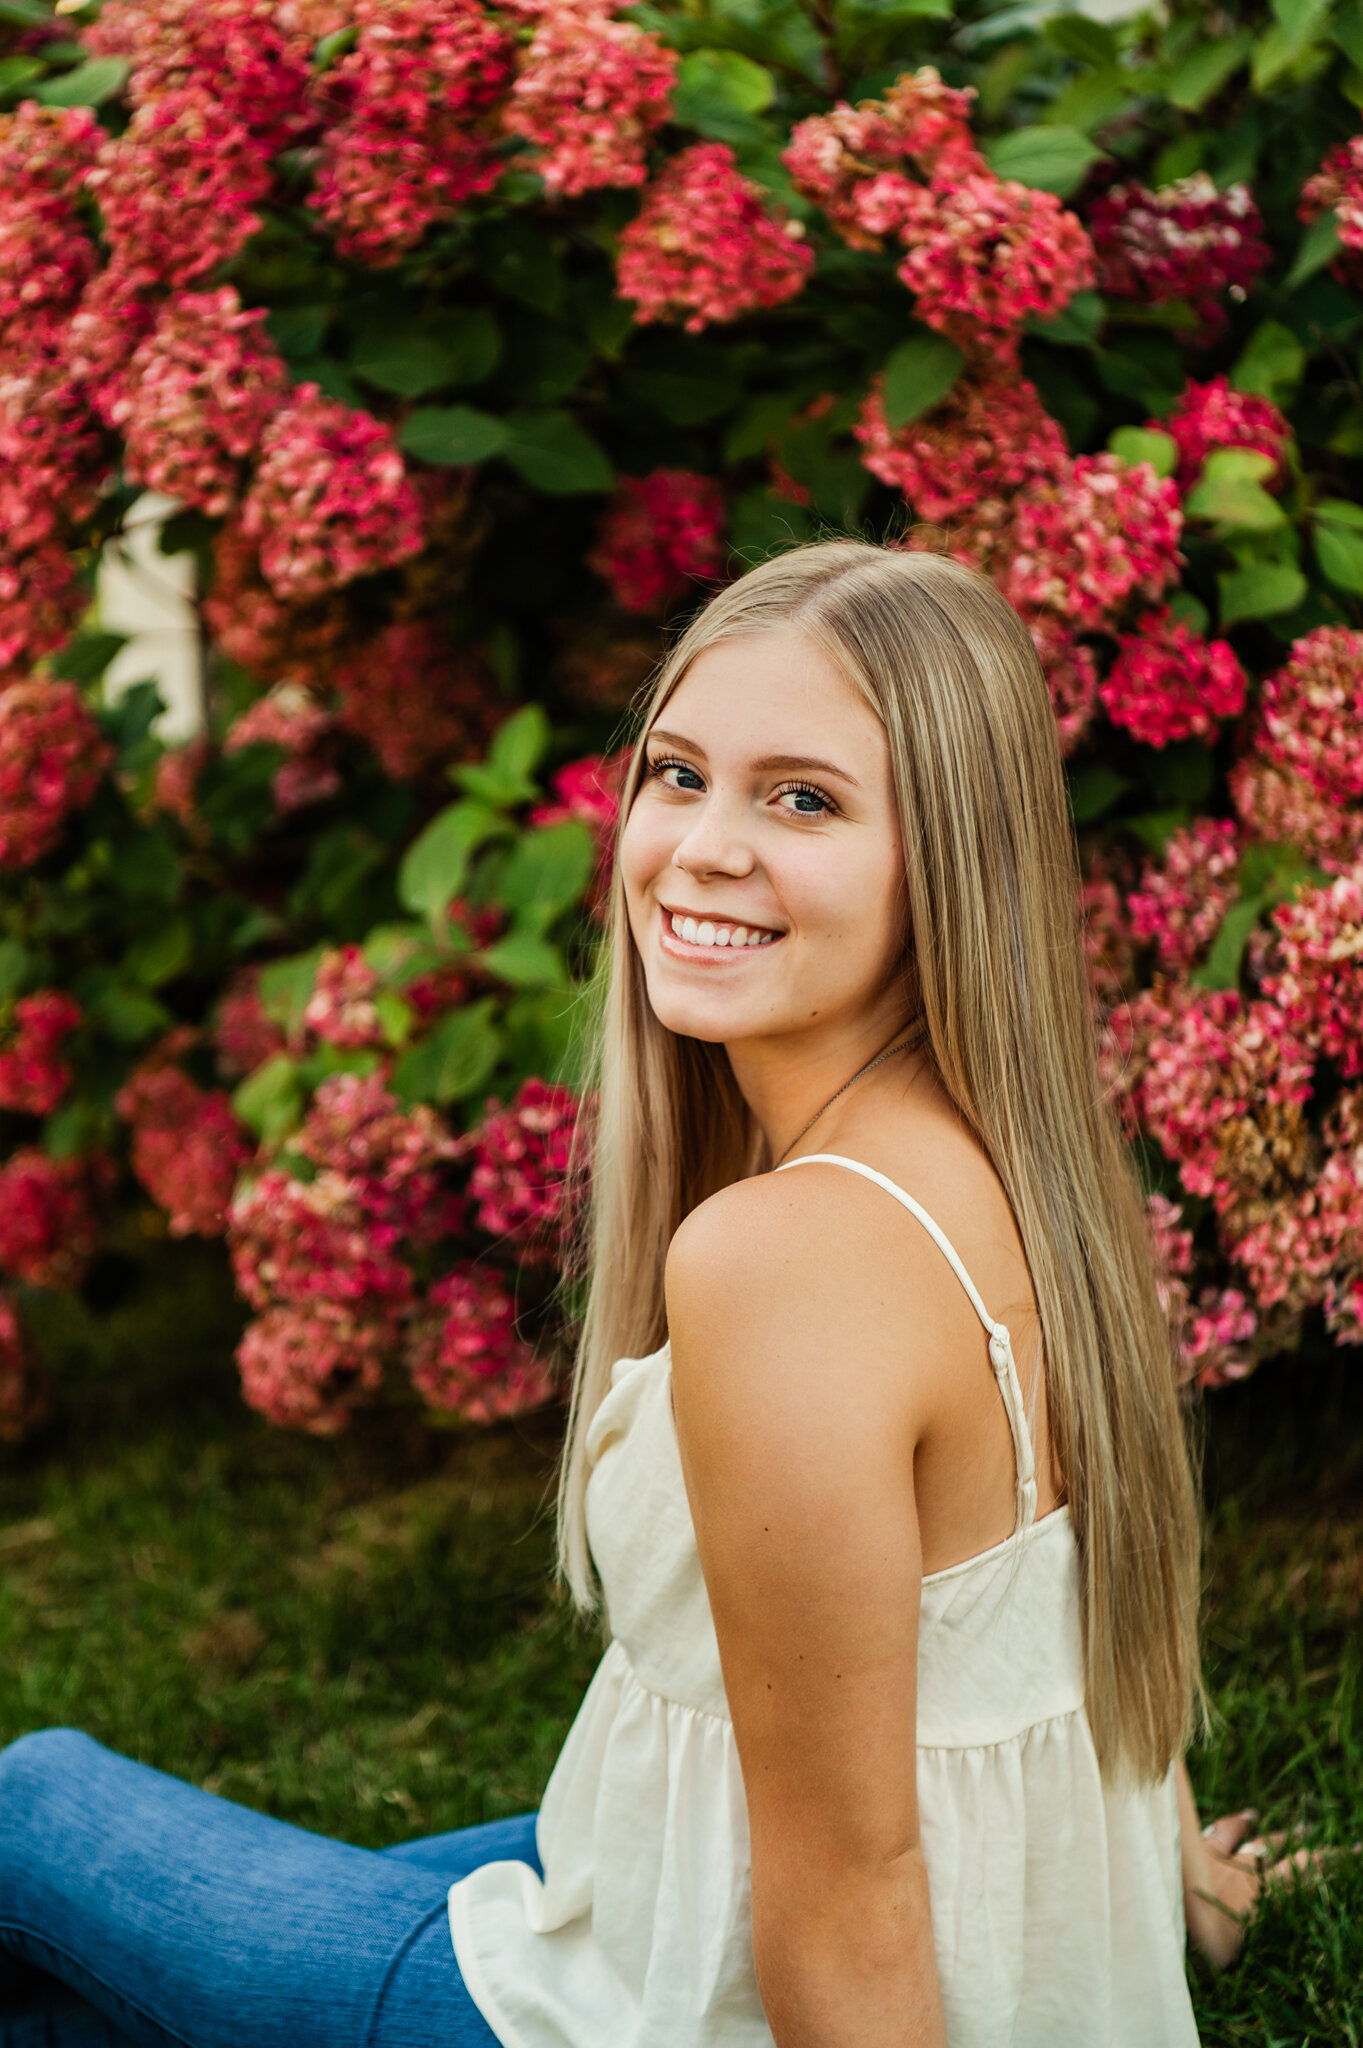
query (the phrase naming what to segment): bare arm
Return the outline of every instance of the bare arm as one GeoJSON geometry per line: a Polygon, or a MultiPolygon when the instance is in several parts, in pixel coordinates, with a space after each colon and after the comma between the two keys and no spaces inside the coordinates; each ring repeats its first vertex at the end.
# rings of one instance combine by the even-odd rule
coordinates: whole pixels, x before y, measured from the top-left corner
{"type": "Polygon", "coordinates": [[[678,1435],[744,1779],[751,1833],[753,1942],[761,1996],[778,2048],[946,2048],[916,1794],[916,1665],[922,1560],[912,1478],[918,1426],[901,1321],[877,1343],[875,1302],[829,1241],[828,1198],[815,1187],[776,1190],[747,1182],[707,1203],[682,1226],[669,1259],[667,1292],[678,1435]]]}

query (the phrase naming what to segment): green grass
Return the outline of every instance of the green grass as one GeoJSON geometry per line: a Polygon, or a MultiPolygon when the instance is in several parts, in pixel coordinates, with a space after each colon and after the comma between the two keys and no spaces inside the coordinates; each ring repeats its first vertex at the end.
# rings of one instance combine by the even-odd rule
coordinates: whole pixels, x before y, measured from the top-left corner
{"type": "MultiPolygon", "coordinates": [[[[533,1807],[599,1652],[548,1591],[554,1434],[548,1418],[491,1433],[437,1430],[404,1410],[367,1416],[350,1436],[324,1443],[274,1432],[241,1407],[230,1356],[238,1312],[213,1249],[181,1245],[128,1264],[99,1307],[55,1300],[44,1310],[43,1342],[64,1391],[57,1421],[39,1441],[0,1464],[0,1740],[56,1722],[79,1725],[121,1751],[292,1821],[374,1846],[533,1807]]],[[[1363,1836],[1363,1376],[1357,1358],[1289,1362],[1215,1398],[1207,1410],[1209,1523],[1208,1668],[1218,1726],[1190,1763],[1204,1811],[1257,1803],[1266,1826],[1306,1822],[1323,1842],[1363,1836]]],[[[1265,1908],[1236,1969],[1216,1981],[1193,1973],[1203,2041],[1231,2048],[1363,2043],[1363,1858],[1265,1908]]]]}

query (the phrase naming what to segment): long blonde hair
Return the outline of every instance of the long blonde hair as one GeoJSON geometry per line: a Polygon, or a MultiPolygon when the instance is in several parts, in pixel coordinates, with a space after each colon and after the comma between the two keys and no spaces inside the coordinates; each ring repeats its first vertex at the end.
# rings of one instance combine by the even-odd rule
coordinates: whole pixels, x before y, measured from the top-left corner
{"type": "MultiPolygon", "coordinates": [[[[1197,1494],[1176,1386],[1171,1332],[1160,1304],[1140,1189],[1098,1077],[1081,950],[1078,865],[1053,714],[1037,655],[1022,622],[988,580],[944,557],[846,541],[799,547],[717,593],[663,663],[646,705],[621,808],[622,823],[643,778],[645,734],[701,650],[774,627],[798,627],[864,694],[886,727],[902,832],[917,984],[937,1075],[993,1163],[1015,1215],[1039,1310],[1050,1423],[1079,1551],[1087,1712],[1102,1770],[1160,1776],[1186,1740],[1199,1691],[1199,1520],[1197,1494]]],[[[607,940],[594,990],[592,1188],[583,1256],[589,1283],[559,1494],[559,1567],[581,1607],[598,1603],[585,1529],[586,1434],[618,1357],[647,1355],[665,1338],[664,1265],[671,1236],[694,1205],[760,1166],[760,1139],[720,1046],[673,1035],[652,1013],[616,867],[607,940]]]]}

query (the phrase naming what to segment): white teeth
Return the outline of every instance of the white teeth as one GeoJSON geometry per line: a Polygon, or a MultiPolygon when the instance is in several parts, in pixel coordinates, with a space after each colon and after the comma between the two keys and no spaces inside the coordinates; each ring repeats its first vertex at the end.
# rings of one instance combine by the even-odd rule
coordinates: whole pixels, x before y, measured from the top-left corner
{"type": "Polygon", "coordinates": [[[729,944],[733,947],[744,947],[748,941],[748,935],[746,926],[738,925],[732,931],[729,937],[729,944]]]}
{"type": "Polygon", "coordinates": [[[730,929],[726,926],[716,928],[714,943],[716,947],[727,948],[730,943],[730,929]]]}
{"type": "Polygon", "coordinates": [[[680,938],[684,936],[682,921],[676,914],[670,914],[671,927],[674,935],[680,938]]]}
{"type": "Polygon", "coordinates": [[[770,944],[781,934],[741,925],[717,925],[711,920],[701,920],[675,913],[667,913],[673,935],[689,944],[713,948],[749,948],[770,944]]]}
{"type": "Polygon", "coordinates": [[[707,919],[700,923],[695,934],[695,943],[708,947],[715,945],[715,925],[707,919]]]}
{"type": "Polygon", "coordinates": [[[771,943],[776,935],[770,931],[762,934],[759,940],[759,944],[766,945],[771,943]]]}
{"type": "Polygon", "coordinates": [[[696,943],[698,938],[698,926],[695,919],[688,917],[683,919],[682,934],[685,941],[689,943],[696,943]]]}
{"type": "Polygon", "coordinates": [[[762,942],[762,934],[760,930],[754,930],[749,933],[746,943],[750,947],[757,946],[762,942]]]}

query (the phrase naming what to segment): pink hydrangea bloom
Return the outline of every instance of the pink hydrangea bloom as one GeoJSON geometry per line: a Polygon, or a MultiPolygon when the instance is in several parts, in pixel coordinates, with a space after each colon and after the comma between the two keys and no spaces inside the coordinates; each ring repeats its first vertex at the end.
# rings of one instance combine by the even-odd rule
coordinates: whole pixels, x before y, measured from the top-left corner
{"type": "Polygon", "coordinates": [[[228,1079],[238,1079],[254,1071],[264,1061],[285,1050],[287,1041],[283,1029],[265,1014],[259,994],[259,968],[252,966],[240,970],[229,980],[219,1000],[213,1024],[213,1041],[220,1072],[228,1079]]]}
{"type": "Polygon", "coordinates": [[[111,467],[85,396],[71,378],[63,355],[54,349],[40,355],[34,351],[8,372],[0,365],[0,540],[7,550],[21,555],[54,538],[67,541],[69,526],[88,517],[96,507],[98,487],[111,467]]]}
{"type": "Polygon", "coordinates": [[[726,508],[722,487],[713,479],[688,470],[658,469],[643,477],[622,479],[602,518],[588,565],[606,582],[617,604],[627,611],[658,616],[691,589],[695,580],[717,577],[723,567],[726,508]]]}
{"type": "Polygon", "coordinates": [[[500,174],[493,112],[512,81],[513,37],[473,0],[355,0],[353,18],[359,32],[356,44],[320,81],[320,93],[334,112],[324,131],[315,192],[309,202],[334,232],[341,252],[374,267],[393,263],[418,242],[431,222],[453,218],[472,197],[490,190],[500,174]]]}
{"type": "Polygon", "coordinates": [[[733,150],[721,143],[699,143],[673,156],[646,191],[639,213],[620,234],[616,279],[620,295],[634,302],[636,323],[681,322],[691,334],[751,311],[781,305],[801,292],[814,264],[814,252],[802,243],[800,223],[778,220],[759,187],[738,173],[733,150]]]}
{"type": "Polygon", "coordinates": [[[1231,765],[1228,778],[1231,800],[1246,834],[1271,842],[1291,841],[1325,866],[1347,865],[1363,855],[1363,810],[1343,810],[1301,777],[1265,759],[1261,753],[1253,750],[1231,765]]]}
{"type": "Polygon", "coordinates": [[[80,386],[97,418],[108,427],[126,394],[126,381],[133,354],[154,325],[157,308],[154,298],[115,264],[99,272],[87,287],[72,314],[64,342],[67,364],[72,380],[80,386]]]}
{"type": "Polygon", "coordinates": [[[123,397],[112,409],[112,423],[123,429],[128,477],[211,515],[223,515],[236,500],[242,480],[242,465],[259,444],[267,422],[283,403],[289,382],[285,365],[264,334],[265,312],[243,309],[235,288],[225,285],[212,292],[182,293],[166,302],[154,329],[134,353],[123,397]]]}
{"type": "Polygon", "coordinates": [[[1182,1207],[1156,1192],[1147,1197],[1147,1217],[1159,1291],[1182,1366],[1180,1379],[1203,1388],[1222,1385],[1248,1374],[1252,1363],[1244,1347],[1257,1331],[1258,1317],[1239,1289],[1203,1288],[1194,1309],[1187,1278],[1193,1267],[1192,1233],[1181,1225],[1182,1207]]]}
{"type": "Polygon", "coordinates": [[[1082,225],[1055,195],[995,175],[983,167],[946,178],[939,176],[932,188],[914,188],[912,206],[906,205],[896,228],[907,253],[896,269],[900,280],[916,294],[918,314],[926,323],[978,347],[980,329],[992,329],[991,344],[996,362],[1013,361],[1016,335],[1029,316],[1045,320],[1058,316],[1073,296],[1093,283],[1092,249],[1082,225]]]}
{"type": "Polygon", "coordinates": [[[1246,1274],[1253,1294],[1262,1310],[1280,1306],[1291,1313],[1316,1304],[1325,1304],[1327,1326],[1333,1325],[1340,1342],[1358,1342],[1358,1281],[1363,1268],[1363,1172],[1356,1149],[1330,1151],[1311,1184],[1253,1212],[1247,1228],[1231,1231],[1229,1249],[1246,1274]]]}
{"type": "Polygon", "coordinates": [[[1236,873],[1241,852],[1234,820],[1201,818],[1171,834],[1160,861],[1146,861],[1138,889],[1130,894],[1127,905],[1133,938],[1154,944],[1160,965],[1170,971],[1188,970],[1214,936],[1237,894],[1236,873]]]}
{"type": "Polygon", "coordinates": [[[1346,1078],[1363,1075],[1363,867],[1361,862],[1320,887],[1304,889],[1295,901],[1278,904],[1271,913],[1277,936],[1281,968],[1264,979],[1263,990],[1280,1008],[1286,1027],[1311,1047],[1338,1061],[1346,1078]]]}
{"type": "Polygon", "coordinates": [[[80,1005],[68,994],[59,990],[45,990],[19,1000],[13,1008],[13,1034],[0,1052],[0,1108],[43,1117],[55,1110],[69,1087],[72,1072],[62,1054],[64,1041],[83,1019],[80,1005]]]}
{"type": "Polygon", "coordinates": [[[587,825],[596,839],[598,856],[587,908],[600,920],[604,920],[612,878],[614,845],[623,780],[631,755],[626,748],[609,757],[590,756],[565,765],[553,776],[553,800],[532,808],[530,822],[536,825],[552,825],[574,819],[587,825]]]}
{"type": "Polygon", "coordinates": [[[1358,135],[1330,151],[1318,171],[1303,185],[1299,216],[1308,223],[1327,211],[1334,213],[1343,253],[1334,266],[1335,272],[1343,281],[1356,285],[1363,276],[1360,254],[1363,250],[1363,135],[1358,135]]]}
{"type": "Polygon", "coordinates": [[[218,532],[214,548],[212,584],[203,601],[204,619],[220,651],[260,680],[306,682],[329,669],[351,626],[344,596],[332,593],[307,603],[284,602],[261,575],[258,546],[243,534],[239,522],[229,519],[218,532]]]}
{"type": "Polygon", "coordinates": [[[57,844],[69,815],[88,804],[113,753],[72,683],[37,681],[17,684],[0,694],[0,868],[29,867],[57,844]]]}
{"type": "Polygon", "coordinates": [[[523,56],[503,118],[506,128],[535,146],[540,153],[535,164],[548,192],[571,196],[602,187],[631,187],[645,181],[648,138],[666,120],[679,59],[657,36],[629,22],[613,19],[607,8],[554,1],[537,10],[533,35],[523,56]]]}
{"type": "Polygon", "coordinates": [[[96,19],[82,28],[82,42],[93,53],[125,58],[131,67],[126,94],[135,108],[156,102],[172,91],[194,87],[210,101],[220,122],[241,124],[267,157],[304,136],[315,118],[308,107],[308,51],[280,24],[278,0],[216,0],[208,7],[199,0],[105,0],[96,19]]]}
{"type": "Polygon", "coordinates": [[[117,1114],[131,1125],[131,1162],[136,1179],[166,1215],[171,1236],[222,1236],[237,1179],[253,1153],[249,1135],[234,1114],[226,1091],[201,1089],[179,1067],[154,1053],[130,1077],[114,1101],[117,1114]]]}
{"type": "Polygon", "coordinates": [[[850,246],[877,249],[907,188],[937,176],[944,182],[984,167],[968,123],[974,90],[946,87],[935,68],[926,66],[897,78],[881,100],[865,100],[854,107],[840,100],[828,114],[811,116],[796,125],[782,159],[798,188],[821,207],[850,246]]]}
{"type": "Polygon", "coordinates": [[[1076,637],[1066,621],[1051,612],[1041,611],[1023,615],[1041,663],[1053,709],[1062,755],[1071,754],[1090,729],[1097,700],[1098,684],[1097,660],[1092,648],[1076,637]]]}
{"type": "Polygon", "coordinates": [[[444,630],[431,620],[396,620],[337,665],[333,678],[339,704],[338,725],[372,748],[387,775],[397,781],[410,780],[431,769],[479,756],[502,714],[484,665],[474,649],[453,646],[444,630]]]}
{"type": "Polygon", "coordinates": [[[430,1312],[414,1326],[408,1353],[408,1367],[416,1389],[431,1406],[451,1410],[477,1422],[491,1423],[542,1405],[554,1392],[551,1375],[515,1333],[515,1307],[502,1276],[472,1262],[456,1267],[432,1286],[429,1296],[430,1312]]]}
{"type": "Polygon", "coordinates": [[[1274,1151],[1271,1111],[1301,1106],[1309,1097],[1313,1058],[1281,1005],[1273,1001],[1242,1002],[1237,991],[1208,991],[1185,983],[1165,984],[1158,979],[1155,988],[1140,993],[1129,1006],[1129,1022],[1136,1055],[1135,1105],[1143,1125],[1177,1166],[1184,1186],[1191,1194],[1210,1196],[1219,1213],[1272,1178],[1279,1164],[1274,1151]]]}
{"type": "Polygon", "coordinates": [[[1287,663],[1265,681],[1260,698],[1255,744],[1259,753],[1300,778],[1331,805],[1341,808],[1363,802],[1363,633],[1346,627],[1319,627],[1293,644],[1287,663]]]}
{"type": "Polygon", "coordinates": [[[342,1047],[383,1046],[387,1038],[374,1000],[381,983],[358,945],[351,944],[325,952],[318,968],[314,987],[303,1014],[304,1025],[325,1042],[342,1047]]]}
{"type": "Polygon", "coordinates": [[[236,1353],[245,1402],[276,1425],[322,1436],[334,1434],[346,1426],[354,1408],[374,1396],[382,1385],[385,1363],[397,1347],[398,1330],[391,1318],[357,1309],[348,1304],[321,1300],[305,1306],[275,1305],[248,1324],[236,1353]]]}
{"type": "MultiPolygon", "coordinates": [[[[80,583],[71,553],[55,539],[27,549],[12,550],[0,538],[0,676],[8,687],[13,678],[4,676],[5,670],[23,670],[61,645],[88,605],[88,594],[80,583]]],[[[0,791],[4,783],[4,726],[0,717],[0,791]]],[[[34,683],[29,688],[45,693],[48,686],[34,683]]],[[[5,800],[0,793],[0,812],[5,800]]]]}
{"type": "Polygon", "coordinates": [[[1292,427],[1280,410],[1267,399],[1233,390],[1224,374],[1202,384],[1189,382],[1167,420],[1148,423],[1173,437],[1178,451],[1178,483],[1185,492],[1196,482],[1210,453],[1219,448],[1255,449],[1271,457],[1276,465],[1275,473],[1265,481],[1269,489],[1282,480],[1285,457],[1292,438],[1292,427]]]}
{"type": "Polygon", "coordinates": [[[367,1189],[360,1179],[326,1168],[306,1183],[276,1166],[243,1184],[234,1198],[229,1215],[228,1239],[238,1291],[258,1310],[277,1302],[307,1305],[325,1301],[364,1304],[367,1310],[388,1313],[405,1307],[412,1294],[411,1276],[396,1252],[400,1231],[392,1224],[375,1220],[365,1200],[367,1189]]]}
{"type": "Polygon", "coordinates": [[[1238,716],[1244,707],[1248,678],[1230,646],[1223,640],[1205,640],[1166,609],[1141,617],[1134,632],[1120,636],[1118,657],[1099,691],[1109,718],[1139,740],[1157,748],[1191,736],[1210,738],[1218,731],[1218,720],[1238,716]]]}
{"type": "Polygon", "coordinates": [[[1011,534],[1003,536],[1007,559],[999,580],[1006,596],[1026,615],[1052,609],[1078,631],[1103,626],[1133,595],[1156,599],[1178,577],[1182,520],[1176,485],[1169,479],[1159,479],[1149,464],[1127,465],[1111,454],[1078,457],[1060,481],[1025,492],[1016,506],[1011,534]]]}
{"type": "Polygon", "coordinates": [[[315,384],[298,385],[289,403],[274,414],[263,433],[255,476],[244,503],[240,526],[244,537],[258,543],[261,570],[277,596],[287,602],[304,601],[339,588],[358,576],[391,566],[419,552],[424,541],[420,501],[388,427],[370,415],[323,397],[315,384]]]}
{"type": "Polygon", "coordinates": [[[944,401],[923,416],[893,431],[886,420],[881,379],[873,383],[853,432],[862,445],[864,466],[884,483],[903,492],[919,518],[941,522],[968,511],[981,499],[1014,491],[1034,478],[1052,480],[1064,472],[1069,459],[1062,431],[1043,406],[1033,386],[1021,378],[962,378],[944,401]]]}
{"type": "Polygon", "coordinates": [[[72,204],[95,154],[101,132],[90,109],[46,108],[29,99],[0,117],[0,350],[11,365],[19,353],[54,341],[96,265],[95,250],[72,204]]]}
{"type": "Polygon", "coordinates": [[[459,1149],[437,1114],[424,1104],[406,1110],[393,1096],[382,1074],[362,1076],[342,1072],[321,1082],[302,1127],[290,1141],[291,1152],[349,1180],[364,1211],[377,1225],[394,1230],[407,1243],[424,1248],[462,1228],[465,1210],[463,1199],[447,1182],[445,1171],[459,1149]]]}
{"type": "Polygon", "coordinates": [[[212,744],[207,734],[201,733],[189,740],[167,748],[156,764],[148,808],[152,815],[165,815],[175,818],[189,835],[197,838],[203,835],[197,804],[198,780],[212,753],[212,744]]]}
{"type": "Polygon", "coordinates": [[[99,1239],[96,1203],[109,1184],[107,1164],[99,1158],[52,1158],[35,1148],[20,1148],[0,1168],[0,1272],[30,1285],[66,1291],[78,1286],[99,1239]]]}
{"type": "Polygon", "coordinates": [[[196,281],[233,259],[261,225],[257,207],[271,189],[268,156],[242,123],[226,120],[211,96],[196,88],[176,88],[137,107],[124,134],[106,139],[88,182],[99,204],[102,226],[120,276],[137,290],[196,281]]]}
{"type": "Polygon", "coordinates": [[[1191,303],[1205,329],[1215,332],[1225,325],[1223,295],[1242,302],[1272,255],[1249,187],[1237,183],[1220,192],[1204,171],[1153,191],[1134,182],[1115,185],[1094,204],[1089,225],[1098,258],[1100,287],[1108,295],[1145,301],[1184,298],[1191,303]]]}
{"type": "Polygon", "coordinates": [[[8,1290],[0,1290],[0,1441],[12,1445],[23,1442],[50,1413],[52,1392],[30,1348],[16,1300],[8,1290]]]}
{"type": "Polygon", "coordinates": [[[517,1246],[524,1261],[554,1258],[571,1223],[569,1175],[570,1152],[582,1105],[571,1090],[532,1078],[522,1086],[510,1108],[490,1101],[484,1122],[470,1140],[474,1162],[468,1189],[478,1205],[476,1220],[480,1227],[506,1244],[517,1246]]]}
{"type": "Polygon", "coordinates": [[[276,772],[272,785],[276,807],[281,816],[335,796],[341,787],[341,777],[326,746],[335,719],[302,685],[286,683],[277,686],[240,716],[225,737],[223,752],[229,756],[254,743],[282,747],[288,756],[276,772]]]}

